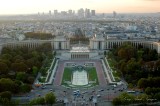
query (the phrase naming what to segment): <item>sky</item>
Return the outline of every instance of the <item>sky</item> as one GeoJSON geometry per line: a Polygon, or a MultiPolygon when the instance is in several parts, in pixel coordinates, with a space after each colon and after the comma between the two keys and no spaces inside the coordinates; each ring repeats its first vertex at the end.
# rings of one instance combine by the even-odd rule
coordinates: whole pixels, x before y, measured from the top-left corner
{"type": "Polygon", "coordinates": [[[19,14],[26,14],[39,13],[37,12],[44,13],[48,13],[50,9],[52,11],[56,9],[60,11],[66,11],[70,9],[71,9],[76,11],[81,8],[87,8],[96,10],[96,13],[111,13],[114,11],[116,11],[118,13],[147,13],[160,12],[160,0],[0,0],[0,15],[19,14]]]}

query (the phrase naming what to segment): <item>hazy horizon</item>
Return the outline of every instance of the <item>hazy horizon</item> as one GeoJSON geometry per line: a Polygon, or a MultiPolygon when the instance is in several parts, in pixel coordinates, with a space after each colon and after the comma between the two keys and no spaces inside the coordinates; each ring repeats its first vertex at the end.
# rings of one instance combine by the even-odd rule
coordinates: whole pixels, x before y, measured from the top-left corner
{"type": "Polygon", "coordinates": [[[26,0],[28,1],[20,0],[4,0],[6,1],[1,1],[0,6],[0,15],[9,15],[28,14],[35,14],[39,12],[42,13],[48,13],[50,9],[52,12],[56,9],[60,11],[66,11],[70,9],[75,10],[76,13],[78,9],[83,8],[87,8],[96,10],[96,13],[111,13],[114,11],[116,11],[118,13],[153,13],[160,12],[160,8],[159,3],[160,5],[160,0],[58,0],[60,1],[52,0],[26,0]]]}

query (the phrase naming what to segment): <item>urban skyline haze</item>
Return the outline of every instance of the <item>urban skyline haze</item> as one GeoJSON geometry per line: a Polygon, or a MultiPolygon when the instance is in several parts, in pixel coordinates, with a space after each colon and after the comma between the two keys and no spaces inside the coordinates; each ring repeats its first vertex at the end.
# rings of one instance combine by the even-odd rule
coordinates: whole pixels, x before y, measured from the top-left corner
{"type": "Polygon", "coordinates": [[[96,10],[96,13],[111,13],[114,11],[118,12],[119,13],[149,13],[160,12],[160,8],[159,3],[160,5],[160,0],[57,0],[59,1],[55,0],[2,0],[0,4],[0,15],[19,14],[32,14],[40,12],[48,12],[50,9],[53,13],[53,10],[57,9],[57,10],[61,11],[65,10],[66,11],[70,9],[75,10],[77,11],[78,9],[83,8],[88,8],[96,10]]]}

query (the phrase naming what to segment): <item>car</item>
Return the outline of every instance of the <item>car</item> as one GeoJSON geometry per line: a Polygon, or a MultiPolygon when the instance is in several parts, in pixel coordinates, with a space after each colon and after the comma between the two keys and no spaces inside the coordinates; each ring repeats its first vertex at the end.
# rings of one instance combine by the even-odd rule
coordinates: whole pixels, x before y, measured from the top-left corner
{"type": "Polygon", "coordinates": [[[56,102],[59,102],[59,99],[56,99],[56,102]]]}
{"type": "Polygon", "coordinates": [[[88,93],[88,91],[85,91],[85,93],[88,93]]]}
{"type": "Polygon", "coordinates": [[[92,101],[92,98],[89,98],[89,101],[92,101]]]}
{"type": "Polygon", "coordinates": [[[38,98],[39,97],[42,95],[38,94],[38,98]]]}
{"type": "Polygon", "coordinates": [[[102,91],[104,91],[104,89],[99,90],[102,91]]]}
{"type": "Polygon", "coordinates": [[[83,94],[87,93],[89,92],[85,91],[83,92],[81,93],[83,94]]]}
{"type": "Polygon", "coordinates": [[[100,93],[99,95],[98,93],[97,98],[101,97],[100,93]]]}
{"type": "Polygon", "coordinates": [[[53,91],[53,89],[50,89],[50,91],[53,91]]]}
{"type": "Polygon", "coordinates": [[[85,94],[85,92],[82,92],[82,94],[85,94]]]}
{"type": "Polygon", "coordinates": [[[92,94],[91,98],[92,100],[94,96],[92,94]]]}
{"type": "Polygon", "coordinates": [[[76,90],[77,93],[80,93],[80,90],[76,90]]]}
{"type": "Polygon", "coordinates": [[[124,89],[120,89],[118,90],[122,92],[123,90],[124,89]]]}
{"type": "Polygon", "coordinates": [[[133,93],[133,94],[137,92],[133,90],[129,91],[126,92],[128,93],[133,93]]]}
{"type": "Polygon", "coordinates": [[[32,89],[31,92],[34,92],[34,89],[32,89]]]}
{"type": "Polygon", "coordinates": [[[92,90],[92,93],[96,91],[94,90],[92,90]]]}
{"type": "Polygon", "coordinates": [[[44,89],[47,87],[45,86],[40,87],[43,89],[44,89]]]}
{"type": "Polygon", "coordinates": [[[116,88],[118,86],[114,84],[113,87],[116,88]]]}
{"type": "Polygon", "coordinates": [[[98,92],[101,92],[101,90],[98,90],[98,92]]]}

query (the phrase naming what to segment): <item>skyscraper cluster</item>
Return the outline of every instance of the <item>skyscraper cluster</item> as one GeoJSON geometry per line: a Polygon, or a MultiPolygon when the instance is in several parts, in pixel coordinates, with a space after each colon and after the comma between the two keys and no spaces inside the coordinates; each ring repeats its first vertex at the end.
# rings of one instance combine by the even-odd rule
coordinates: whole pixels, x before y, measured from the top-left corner
{"type": "MultiPolygon", "coordinates": [[[[92,10],[85,8],[87,9],[80,8],[79,11],[78,9],[76,13],[75,10],[71,10],[71,9],[67,11],[62,11],[54,10],[53,13],[50,9],[49,12],[47,14],[51,16],[58,17],[74,17],[75,16],[81,18],[89,18],[97,16],[96,15],[96,10],[92,10]]],[[[39,13],[38,11],[38,15],[42,15],[39,13]]],[[[44,15],[44,13],[41,14],[44,15]]]]}
{"type": "Polygon", "coordinates": [[[84,18],[82,17],[87,18],[88,18],[92,17],[96,15],[95,10],[91,10],[86,8],[85,10],[82,8],[78,10],[77,14],[78,16],[84,18]]]}

